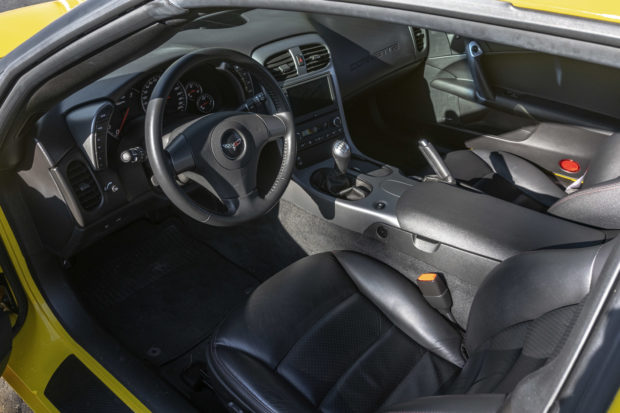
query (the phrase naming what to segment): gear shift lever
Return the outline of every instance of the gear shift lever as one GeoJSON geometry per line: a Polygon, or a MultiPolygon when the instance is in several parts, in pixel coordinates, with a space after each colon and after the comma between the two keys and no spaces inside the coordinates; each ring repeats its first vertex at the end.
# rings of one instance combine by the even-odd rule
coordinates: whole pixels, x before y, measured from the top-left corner
{"type": "Polygon", "coordinates": [[[363,182],[358,182],[357,178],[348,172],[352,154],[350,146],[343,140],[336,140],[332,146],[332,155],[335,164],[333,168],[321,168],[315,171],[311,177],[311,181],[313,186],[321,191],[337,198],[354,201],[364,198],[369,194],[372,188],[368,189],[363,182]]]}
{"type": "Polygon", "coordinates": [[[346,174],[350,163],[351,157],[351,150],[349,145],[343,140],[337,140],[332,147],[332,156],[334,159],[336,168],[342,175],[346,174]]]}

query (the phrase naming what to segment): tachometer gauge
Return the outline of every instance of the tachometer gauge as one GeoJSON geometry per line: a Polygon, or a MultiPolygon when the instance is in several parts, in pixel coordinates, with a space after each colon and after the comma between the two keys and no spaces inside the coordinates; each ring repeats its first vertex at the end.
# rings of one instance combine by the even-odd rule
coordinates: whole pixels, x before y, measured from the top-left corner
{"type": "Polygon", "coordinates": [[[198,111],[205,114],[211,113],[215,107],[215,100],[212,95],[206,93],[202,93],[198,98],[196,102],[196,106],[198,111]]]}
{"type": "Polygon", "coordinates": [[[196,81],[189,81],[185,84],[185,88],[187,95],[187,97],[189,101],[195,101],[202,95],[203,91],[203,89],[200,83],[196,81]]]}
{"type": "MultiPolygon", "coordinates": [[[[171,92],[167,99],[166,108],[166,112],[170,113],[175,112],[182,112],[187,110],[187,95],[185,89],[181,83],[177,81],[171,92]]],[[[144,84],[142,88],[140,97],[143,110],[146,111],[150,98],[156,84],[160,77],[160,75],[155,75],[147,80],[144,84]]]]}

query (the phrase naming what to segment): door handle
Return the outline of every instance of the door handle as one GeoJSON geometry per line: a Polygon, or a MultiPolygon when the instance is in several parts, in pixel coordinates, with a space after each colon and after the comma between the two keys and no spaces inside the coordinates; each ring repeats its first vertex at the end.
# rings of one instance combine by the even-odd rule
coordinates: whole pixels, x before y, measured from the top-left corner
{"type": "Polygon", "coordinates": [[[484,102],[494,101],[495,96],[488,82],[481,64],[481,59],[484,53],[483,48],[474,40],[468,42],[466,48],[467,60],[474,82],[474,94],[477,101],[484,102]]]}

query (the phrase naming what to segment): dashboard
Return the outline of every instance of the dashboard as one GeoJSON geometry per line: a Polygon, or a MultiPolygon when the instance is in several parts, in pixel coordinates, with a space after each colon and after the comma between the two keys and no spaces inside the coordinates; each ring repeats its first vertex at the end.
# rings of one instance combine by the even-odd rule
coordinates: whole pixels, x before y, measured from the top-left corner
{"type": "MultiPolygon", "coordinates": [[[[71,109],[66,113],[66,120],[72,134],[89,159],[93,169],[98,171],[111,167],[111,160],[120,141],[133,134],[142,135],[141,127],[151,95],[162,73],[173,62],[166,62],[163,66],[130,77],[114,88],[107,87],[105,91],[106,97],[71,109]]],[[[222,62],[216,67],[206,64],[193,69],[176,82],[166,102],[164,124],[165,130],[175,126],[182,121],[220,111],[244,110],[243,105],[255,95],[255,90],[262,90],[249,73],[239,66],[222,62]]],[[[263,107],[252,107],[247,110],[264,111],[263,107]]]]}
{"type": "MultiPolygon", "coordinates": [[[[144,118],[150,96],[161,74],[178,58],[197,49],[215,47],[234,50],[251,56],[273,74],[291,103],[295,120],[298,152],[295,166],[300,170],[328,158],[330,146],[335,139],[350,138],[344,115],[343,99],[405,67],[416,67],[425,57],[427,50],[418,50],[409,26],[379,25],[356,19],[257,9],[253,10],[235,10],[201,17],[154,50],[122,65],[118,69],[80,89],[59,103],[37,122],[32,161],[18,173],[23,183],[24,193],[45,245],[59,256],[67,257],[125,224],[170,204],[153,179],[144,148],[144,118]],[[390,54],[373,51],[385,49],[384,44],[390,44],[390,54]],[[345,38],[356,41],[354,47],[345,38]]],[[[268,114],[272,109],[270,99],[260,84],[243,68],[222,61],[212,65],[204,64],[189,71],[178,81],[168,97],[163,124],[165,133],[193,119],[221,111],[248,111],[268,114]]]]}

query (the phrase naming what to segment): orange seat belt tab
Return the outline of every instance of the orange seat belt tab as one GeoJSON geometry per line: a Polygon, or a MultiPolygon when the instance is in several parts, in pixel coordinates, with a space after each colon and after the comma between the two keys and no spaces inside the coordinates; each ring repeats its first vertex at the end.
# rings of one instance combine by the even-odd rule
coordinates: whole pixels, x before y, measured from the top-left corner
{"type": "Polygon", "coordinates": [[[453,304],[449,290],[442,276],[436,273],[425,273],[418,276],[416,284],[423,296],[430,306],[434,308],[447,318],[452,322],[456,322],[451,312],[451,308],[453,304]]]}

